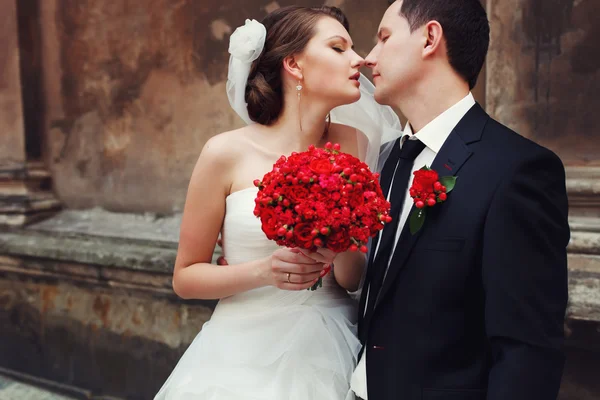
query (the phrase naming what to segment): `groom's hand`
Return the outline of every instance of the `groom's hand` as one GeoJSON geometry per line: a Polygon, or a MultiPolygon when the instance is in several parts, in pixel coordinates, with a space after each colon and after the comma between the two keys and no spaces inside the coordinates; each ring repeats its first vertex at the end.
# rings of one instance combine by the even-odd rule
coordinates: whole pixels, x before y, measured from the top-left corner
{"type": "Polygon", "coordinates": [[[284,290],[304,290],[309,288],[315,284],[319,278],[325,266],[323,262],[316,261],[296,249],[282,248],[274,252],[271,258],[271,266],[272,284],[277,287],[284,290]]]}
{"type": "Polygon", "coordinates": [[[217,265],[221,266],[225,266],[229,265],[224,256],[220,256],[219,258],[218,256],[217,262],[216,260],[217,265]]]}
{"type": "MultiPolygon", "coordinates": [[[[216,263],[217,265],[224,266],[229,265],[227,261],[226,260],[224,255],[222,255],[217,258],[216,263]]],[[[217,241],[217,245],[222,249],[223,246],[221,237],[219,237],[219,239],[217,241]]]]}

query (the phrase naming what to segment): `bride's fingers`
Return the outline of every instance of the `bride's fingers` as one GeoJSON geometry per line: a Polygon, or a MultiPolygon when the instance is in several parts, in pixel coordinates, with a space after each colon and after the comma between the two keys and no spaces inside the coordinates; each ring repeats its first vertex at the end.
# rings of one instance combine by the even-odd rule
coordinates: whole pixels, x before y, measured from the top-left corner
{"type": "Polygon", "coordinates": [[[327,248],[321,248],[317,250],[317,254],[318,253],[326,259],[328,260],[332,260],[336,257],[337,253],[327,248]]]}
{"type": "Polygon", "coordinates": [[[289,273],[283,273],[278,276],[278,280],[284,283],[301,284],[308,283],[317,279],[322,276],[322,270],[321,272],[317,272],[305,274],[289,273]],[[289,282],[288,280],[289,277],[289,282]]]}
{"type": "Polygon", "coordinates": [[[308,250],[302,249],[298,250],[306,257],[318,262],[324,263],[328,261],[327,260],[323,255],[318,252],[312,252],[308,250]]]}
{"type": "Polygon", "coordinates": [[[307,256],[299,251],[292,251],[292,249],[279,249],[273,253],[273,258],[279,260],[284,261],[289,263],[302,264],[314,264],[315,260],[307,256]]]}
{"type": "Polygon", "coordinates": [[[296,284],[292,283],[282,282],[277,285],[278,288],[284,290],[296,291],[305,290],[313,286],[318,280],[319,279],[315,279],[311,281],[306,283],[300,284],[296,284]]]}
{"type": "Polygon", "coordinates": [[[317,262],[310,264],[301,264],[291,263],[280,260],[273,260],[272,267],[273,272],[278,273],[282,273],[287,274],[288,272],[292,274],[303,274],[320,273],[324,268],[324,264],[317,262]]]}

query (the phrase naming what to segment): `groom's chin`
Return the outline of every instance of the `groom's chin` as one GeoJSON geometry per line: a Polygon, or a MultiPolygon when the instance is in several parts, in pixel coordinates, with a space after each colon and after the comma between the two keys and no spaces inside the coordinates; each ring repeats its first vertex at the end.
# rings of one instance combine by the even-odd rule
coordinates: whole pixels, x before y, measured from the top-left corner
{"type": "Polygon", "coordinates": [[[388,97],[384,95],[381,91],[376,88],[374,94],[374,98],[376,102],[382,105],[390,105],[388,97]]]}

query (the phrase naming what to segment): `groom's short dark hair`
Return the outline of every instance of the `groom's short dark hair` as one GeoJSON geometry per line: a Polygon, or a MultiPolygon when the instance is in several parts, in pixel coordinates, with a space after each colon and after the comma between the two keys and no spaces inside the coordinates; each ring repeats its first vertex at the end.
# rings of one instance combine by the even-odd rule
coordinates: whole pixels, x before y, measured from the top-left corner
{"type": "Polygon", "coordinates": [[[400,13],[407,19],[410,26],[411,32],[432,20],[439,22],[443,29],[446,43],[449,62],[456,72],[460,74],[468,83],[471,90],[475,85],[479,74],[483,66],[489,46],[489,24],[486,12],[480,0],[403,0],[400,13]]]}

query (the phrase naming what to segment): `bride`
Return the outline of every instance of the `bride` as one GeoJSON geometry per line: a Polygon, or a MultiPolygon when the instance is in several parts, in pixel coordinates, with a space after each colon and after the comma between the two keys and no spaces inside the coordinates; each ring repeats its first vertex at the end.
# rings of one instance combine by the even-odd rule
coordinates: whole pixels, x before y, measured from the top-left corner
{"type": "Polygon", "coordinates": [[[253,211],[257,190],[251,182],[269,172],[279,156],[306,150],[312,144],[322,147],[327,141],[341,143],[342,151],[354,154],[376,169],[381,143],[389,142],[400,134],[398,119],[390,109],[376,104],[372,97],[372,85],[358,72],[364,61],[354,50],[345,16],[335,7],[285,7],[272,12],[261,23],[252,20],[236,30],[230,40],[230,60],[227,91],[232,107],[248,125],[240,129],[220,134],[210,139],[202,150],[191,177],[181,226],[179,247],[173,277],[173,290],[184,299],[221,299],[211,316],[154,399],[236,400],[241,399],[272,400],[342,400],[350,396],[349,383],[360,347],[356,334],[357,307],[348,293],[358,289],[366,259],[362,253],[343,253],[336,256],[334,270],[323,279],[323,286],[315,291],[306,290],[317,281],[325,265],[294,249],[280,248],[266,237],[253,211]],[[211,265],[211,257],[220,232],[228,266],[211,265]]]}

